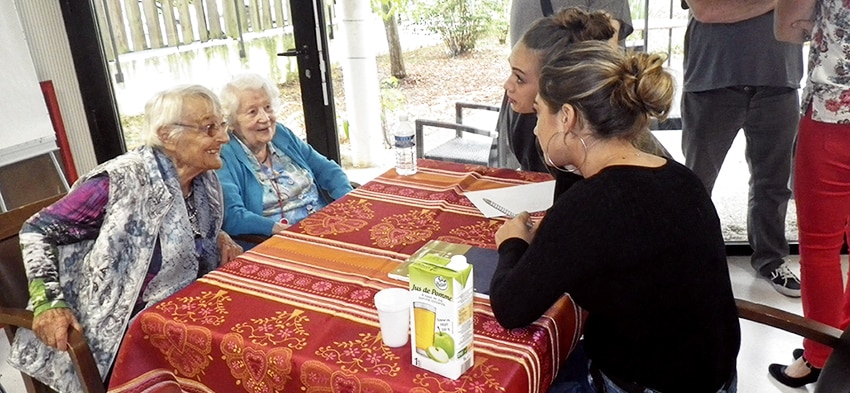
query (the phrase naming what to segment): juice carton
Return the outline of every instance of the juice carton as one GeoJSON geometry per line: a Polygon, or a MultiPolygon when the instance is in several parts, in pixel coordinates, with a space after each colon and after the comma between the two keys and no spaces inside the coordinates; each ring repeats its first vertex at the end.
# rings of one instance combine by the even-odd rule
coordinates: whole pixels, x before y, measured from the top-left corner
{"type": "Polygon", "coordinates": [[[455,380],[473,365],[473,269],[463,255],[454,255],[450,259],[438,254],[427,254],[412,262],[409,268],[410,294],[412,305],[412,326],[411,333],[412,363],[416,366],[455,380]]]}

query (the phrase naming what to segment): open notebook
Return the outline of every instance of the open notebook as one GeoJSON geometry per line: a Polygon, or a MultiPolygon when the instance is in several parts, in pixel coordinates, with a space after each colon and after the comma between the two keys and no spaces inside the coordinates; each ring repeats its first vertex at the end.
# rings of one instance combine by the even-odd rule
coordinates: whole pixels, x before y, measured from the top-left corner
{"type": "Polygon", "coordinates": [[[410,264],[419,259],[427,257],[431,262],[443,260],[448,263],[452,255],[463,255],[467,257],[467,262],[473,265],[473,285],[475,293],[489,295],[490,283],[498,262],[498,252],[495,250],[467,245],[436,240],[431,240],[387,275],[391,278],[409,282],[408,273],[410,264]]]}

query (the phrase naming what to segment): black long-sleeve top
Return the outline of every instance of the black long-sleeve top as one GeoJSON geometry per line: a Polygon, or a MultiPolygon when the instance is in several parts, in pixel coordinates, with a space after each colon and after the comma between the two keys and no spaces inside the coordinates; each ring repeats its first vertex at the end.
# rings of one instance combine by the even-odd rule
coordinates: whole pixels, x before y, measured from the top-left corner
{"type": "MultiPolygon", "coordinates": [[[[497,320],[507,328],[526,326],[536,320],[564,293],[568,293],[577,304],[589,313],[584,331],[585,347],[589,358],[605,373],[664,392],[716,392],[733,373],[740,342],[740,329],[726,261],[724,243],[716,210],[702,184],[687,168],[672,160],[658,168],[627,166],[608,167],[591,177],[577,182],[560,194],[542,221],[531,245],[518,238],[507,239],[499,247],[500,260],[491,284],[490,299],[497,320]]],[[[559,176],[558,182],[573,181],[559,176]]],[[[566,187],[555,185],[560,192],[566,187]]]]}

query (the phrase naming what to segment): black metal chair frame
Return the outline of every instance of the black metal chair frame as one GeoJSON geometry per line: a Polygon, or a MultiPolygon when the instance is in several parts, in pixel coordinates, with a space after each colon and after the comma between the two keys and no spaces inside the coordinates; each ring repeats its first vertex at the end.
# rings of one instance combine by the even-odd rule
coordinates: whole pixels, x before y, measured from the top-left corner
{"type": "MultiPolygon", "coordinates": [[[[500,135],[494,130],[490,131],[464,124],[463,114],[465,110],[484,110],[498,112],[500,107],[491,105],[462,102],[455,102],[455,123],[443,121],[420,119],[415,120],[416,144],[416,153],[418,158],[432,158],[447,161],[490,166],[499,166],[500,158],[504,156],[506,144],[499,143],[500,135]],[[464,140],[464,133],[486,136],[492,140],[487,150],[488,158],[486,162],[462,155],[456,151],[465,149],[468,139],[464,140]],[[432,127],[450,129],[455,131],[455,137],[437,147],[425,151],[424,127],[432,127]]],[[[485,148],[482,143],[480,148],[485,148]]]]}

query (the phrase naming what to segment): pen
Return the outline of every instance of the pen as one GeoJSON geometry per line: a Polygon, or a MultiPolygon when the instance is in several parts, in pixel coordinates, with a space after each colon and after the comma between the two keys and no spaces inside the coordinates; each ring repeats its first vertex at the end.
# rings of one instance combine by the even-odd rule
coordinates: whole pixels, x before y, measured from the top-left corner
{"type": "MultiPolygon", "coordinates": [[[[517,215],[511,211],[503,206],[487,198],[483,198],[483,201],[487,204],[500,212],[509,218],[513,218],[517,215]]],[[[526,221],[526,225],[529,229],[533,227],[533,225],[530,221],[526,221]]]]}

